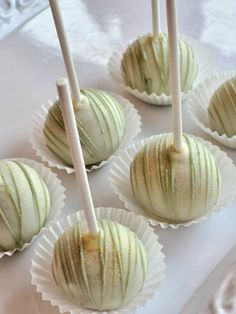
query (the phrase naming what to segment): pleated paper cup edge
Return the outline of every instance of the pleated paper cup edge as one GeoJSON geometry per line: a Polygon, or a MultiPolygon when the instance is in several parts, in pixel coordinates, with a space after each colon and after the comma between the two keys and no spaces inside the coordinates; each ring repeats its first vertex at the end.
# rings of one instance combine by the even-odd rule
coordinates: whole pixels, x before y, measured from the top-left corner
{"type": "MultiPolygon", "coordinates": [[[[103,218],[110,219],[130,228],[133,232],[137,231],[142,234],[141,238],[137,233],[137,235],[144,245],[147,251],[148,241],[155,239],[155,244],[156,250],[149,248],[147,252],[148,260],[156,260],[155,264],[152,263],[152,269],[148,271],[147,278],[150,277],[145,283],[143,289],[134,300],[129,303],[129,304],[118,310],[110,311],[103,311],[102,314],[109,314],[113,313],[122,314],[133,313],[140,307],[145,307],[149,300],[151,300],[159,290],[159,288],[165,277],[166,266],[164,260],[165,256],[162,250],[163,246],[159,242],[158,235],[155,234],[153,229],[149,226],[142,216],[138,216],[133,213],[128,212],[123,209],[100,207],[96,209],[96,214],[98,218],[103,218]],[[161,270],[158,273],[158,277],[153,278],[153,273],[156,273],[156,267],[161,270]],[[141,231],[140,230],[140,225],[142,226],[141,231]],[[145,242],[142,238],[145,237],[145,242]],[[148,299],[145,298],[148,294],[148,299]],[[145,297],[144,300],[141,296],[145,297]],[[148,231],[148,237],[146,236],[148,231]]],[[[71,305],[73,309],[76,305],[71,303],[64,298],[58,287],[54,284],[57,291],[50,292],[42,291],[43,284],[42,286],[37,278],[37,270],[34,265],[39,264],[37,254],[37,253],[41,244],[43,246],[47,233],[44,233],[44,237],[41,237],[37,244],[32,260],[30,274],[31,272],[31,284],[36,287],[36,291],[41,294],[43,301],[50,301],[51,305],[56,305],[60,308],[60,313],[64,313],[63,308],[71,305]],[[51,299],[50,294],[58,294],[58,298],[51,299]]],[[[85,218],[84,213],[82,212],[78,212],[66,216],[56,222],[52,222],[47,228],[47,232],[56,228],[60,223],[61,227],[64,220],[63,230],[56,232],[60,235],[67,228],[76,222],[85,218]]],[[[77,307],[76,311],[67,309],[71,314],[80,313],[82,314],[85,311],[90,314],[94,313],[98,314],[102,312],[77,307]]],[[[55,241],[51,241],[51,244],[55,244],[56,238],[55,241]]],[[[50,256],[52,259],[52,254],[50,256]]]]}
{"type": "MultiPolygon", "coordinates": [[[[215,86],[219,86],[227,79],[236,75],[236,71],[225,72],[227,71],[221,73],[219,72],[215,72],[211,75],[203,80],[202,82],[198,84],[196,88],[192,90],[189,99],[187,106],[188,111],[193,121],[205,132],[212,137],[221,144],[233,149],[236,149],[236,135],[230,138],[226,136],[226,134],[221,135],[216,131],[212,131],[209,124],[208,125],[199,118],[199,115],[194,112],[202,110],[207,117],[208,115],[207,109],[209,102],[205,95],[201,94],[201,89],[207,85],[211,80],[211,84],[215,84],[215,86]],[[196,94],[200,94],[204,99],[204,103],[200,109],[195,100],[194,99],[196,94]]],[[[209,92],[207,95],[209,99],[213,95],[209,92]]],[[[204,91],[209,91],[209,88],[204,88],[204,91]]]]}
{"type": "MultiPolygon", "coordinates": [[[[57,199],[56,203],[52,206],[51,205],[50,210],[53,214],[49,215],[48,219],[45,225],[41,229],[38,234],[34,235],[31,240],[31,241],[26,243],[20,248],[15,248],[14,250],[4,251],[0,251],[0,259],[5,256],[5,255],[10,257],[11,256],[16,252],[21,252],[32,245],[36,238],[40,237],[40,236],[44,231],[47,226],[59,215],[62,209],[65,205],[65,189],[61,181],[57,176],[56,174],[51,171],[51,169],[40,163],[34,160],[25,158],[6,158],[6,160],[18,160],[27,165],[31,167],[39,173],[39,174],[47,186],[49,190],[56,190],[57,192],[57,199]],[[52,181],[50,185],[46,184],[45,179],[48,179],[46,178],[50,178],[52,181]]],[[[51,194],[50,192],[50,196],[51,198],[51,194]]]]}
{"type": "MultiPolygon", "coordinates": [[[[166,106],[170,106],[172,103],[171,95],[167,95],[163,93],[159,95],[153,93],[149,95],[147,92],[140,92],[136,89],[133,89],[125,84],[122,79],[120,69],[120,60],[121,62],[123,52],[126,50],[127,46],[133,42],[132,40],[126,44],[122,44],[118,49],[114,51],[107,64],[108,70],[109,75],[113,81],[114,81],[118,84],[128,92],[140,100],[152,105],[156,105],[165,107],[166,106]]],[[[201,69],[192,87],[187,93],[181,92],[181,98],[182,102],[188,98],[190,94],[196,87],[201,81],[202,79],[207,77],[211,73],[215,71],[215,63],[212,56],[213,52],[208,49],[198,41],[190,37],[181,35],[180,36],[181,39],[189,41],[193,45],[203,52],[204,52],[204,57],[208,59],[208,68],[209,68],[206,72],[201,69]]],[[[199,54],[199,59],[202,59],[200,55],[199,54]]]]}
{"type": "MultiPolygon", "coordinates": [[[[119,184],[121,179],[117,180],[114,174],[116,174],[116,167],[122,168],[120,161],[122,160],[122,164],[124,161],[126,166],[130,166],[130,163],[125,162],[124,159],[125,154],[132,149],[136,151],[136,153],[148,142],[157,137],[163,135],[162,134],[156,135],[144,139],[137,143],[131,145],[124,150],[116,160],[113,164],[110,171],[109,180],[111,187],[114,192],[124,204],[127,210],[134,213],[138,215],[142,215],[150,224],[154,228],[159,226],[164,229],[169,227],[175,230],[181,227],[188,227],[194,224],[199,223],[225,208],[231,203],[234,198],[236,194],[236,183],[232,189],[231,185],[231,191],[229,196],[227,196],[227,201],[224,201],[224,205],[218,207],[216,206],[222,201],[218,200],[214,207],[210,210],[204,215],[196,219],[186,222],[174,224],[161,221],[149,216],[137,201],[136,204],[129,201],[130,195],[125,194],[121,191],[117,185],[118,182],[119,184]]],[[[236,180],[236,168],[231,160],[224,151],[220,150],[218,146],[214,145],[210,142],[198,137],[191,135],[198,140],[208,148],[210,152],[214,155],[218,163],[223,160],[225,165],[230,166],[234,174],[236,180]]],[[[224,196],[220,195],[222,200],[223,197],[224,196]]],[[[133,200],[135,198],[132,196],[133,200]]],[[[223,168],[221,165],[221,169],[223,168]]]]}
{"type": "MultiPolygon", "coordinates": [[[[38,157],[40,157],[42,161],[47,163],[50,167],[65,171],[69,174],[74,173],[74,168],[67,166],[61,162],[50,159],[55,157],[51,151],[47,148],[44,139],[43,134],[37,134],[37,130],[40,129],[41,133],[43,129],[42,121],[40,122],[38,117],[44,118],[45,121],[47,111],[53,103],[52,99],[48,101],[47,105],[42,105],[39,110],[37,110],[32,119],[31,125],[29,129],[29,141],[31,144],[33,149],[38,157]],[[43,150],[46,150],[47,154],[52,155],[52,157],[45,156],[43,150]],[[39,136],[42,143],[41,144],[37,138],[39,136]],[[37,136],[34,136],[36,132],[37,136]]],[[[87,172],[91,172],[100,168],[107,164],[115,158],[124,148],[128,146],[131,141],[141,132],[141,118],[136,109],[131,102],[127,99],[117,94],[110,92],[105,91],[109,94],[118,100],[124,110],[125,114],[126,126],[123,138],[118,148],[108,159],[103,161],[97,165],[86,168],[87,172]],[[129,123],[132,117],[132,128],[130,128],[129,123]],[[126,139],[124,142],[124,137],[126,139]]]]}

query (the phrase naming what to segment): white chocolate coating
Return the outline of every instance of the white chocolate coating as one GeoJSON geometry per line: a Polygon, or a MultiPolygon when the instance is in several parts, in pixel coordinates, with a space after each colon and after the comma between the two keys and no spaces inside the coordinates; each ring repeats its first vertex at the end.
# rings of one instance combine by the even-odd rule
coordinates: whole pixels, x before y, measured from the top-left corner
{"type": "Polygon", "coordinates": [[[45,224],[48,216],[50,205],[50,196],[46,185],[36,171],[32,168],[18,161],[1,160],[0,163],[0,250],[5,251],[20,248],[26,243],[30,242],[33,236],[37,234],[45,224]]]}
{"type": "MultiPolygon", "coordinates": [[[[76,120],[85,163],[87,165],[93,165],[105,160],[111,156],[119,146],[124,134],[125,126],[125,119],[123,110],[118,101],[113,97],[103,91],[91,89],[84,90],[81,90],[83,97],[81,102],[75,112],[76,120]]],[[[62,115],[59,102],[57,101],[49,110],[44,127],[44,132],[46,143],[49,149],[64,161],[68,165],[72,165],[70,153],[62,115]]]]}
{"type": "MultiPolygon", "coordinates": [[[[147,92],[147,94],[154,94],[159,95],[163,93],[167,95],[171,94],[170,88],[169,59],[168,38],[165,33],[160,33],[158,37],[149,34],[139,38],[129,45],[123,55],[121,63],[121,72],[124,83],[133,89],[136,89],[140,92],[147,92]]],[[[198,73],[198,64],[191,46],[182,40],[179,40],[178,45],[180,68],[181,91],[186,93],[191,89],[198,73]]]]}
{"type": "Polygon", "coordinates": [[[100,232],[98,236],[94,237],[88,234],[84,222],[81,222],[66,231],[60,236],[55,245],[52,266],[53,275],[56,283],[70,300],[83,307],[96,310],[107,310],[119,308],[131,301],[142,289],[145,279],[147,271],[147,259],[145,250],[142,244],[135,234],[127,228],[115,222],[108,220],[98,220],[100,232]]]}
{"type": "Polygon", "coordinates": [[[173,141],[173,135],[171,134],[164,134],[156,140],[152,141],[143,147],[141,151],[137,153],[131,165],[130,172],[132,189],[135,197],[140,203],[147,213],[159,220],[166,221],[170,223],[177,223],[186,222],[197,218],[205,214],[217,201],[220,192],[221,184],[221,178],[216,161],[213,155],[207,150],[205,146],[189,135],[183,135],[184,150],[180,153],[175,152],[172,145],[173,141]]]}
{"type": "Polygon", "coordinates": [[[225,134],[229,137],[236,135],[236,77],[232,77],[224,82],[214,93],[210,101],[208,109],[208,114],[210,126],[213,131],[217,131],[220,135],[225,134]]]}

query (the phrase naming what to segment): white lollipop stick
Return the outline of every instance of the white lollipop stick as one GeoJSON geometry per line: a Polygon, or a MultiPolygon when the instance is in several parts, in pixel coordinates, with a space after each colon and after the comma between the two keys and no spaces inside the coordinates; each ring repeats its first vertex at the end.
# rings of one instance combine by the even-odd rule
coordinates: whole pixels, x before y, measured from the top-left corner
{"type": "Polygon", "coordinates": [[[168,33],[169,43],[169,55],[170,73],[171,83],[172,105],[173,124],[174,142],[173,144],[176,151],[181,151],[182,145],[182,109],[181,98],[180,75],[180,71],[178,57],[178,50],[177,27],[177,19],[176,4],[175,0],[166,0],[167,14],[168,33]]]}
{"type": "Polygon", "coordinates": [[[77,75],[75,69],[74,63],[72,57],[69,46],[68,41],[65,30],[61,13],[58,3],[58,0],[49,0],[51,9],[59,40],[63,56],[66,69],[69,79],[70,85],[72,92],[72,94],[76,104],[77,104],[81,101],[81,97],[79,84],[77,75]]]}
{"type": "Polygon", "coordinates": [[[99,231],[96,218],[87,176],[86,172],[85,165],[78,133],[77,128],[71,97],[69,87],[68,81],[65,77],[57,80],[56,84],[57,84],[58,95],[59,97],[62,109],[63,117],[72,158],[76,176],[76,180],[80,191],[81,202],[86,215],[87,222],[90,234],[94,235],[98,234],[98,230],[99,231]]]}
{"type": "Polygon", "coordinates": [[[152,18],[153,30],[153,34],[154,36],[158,36],[160,33],[160,15],[159,4],[159,0],[152,0],[152,18]]]}

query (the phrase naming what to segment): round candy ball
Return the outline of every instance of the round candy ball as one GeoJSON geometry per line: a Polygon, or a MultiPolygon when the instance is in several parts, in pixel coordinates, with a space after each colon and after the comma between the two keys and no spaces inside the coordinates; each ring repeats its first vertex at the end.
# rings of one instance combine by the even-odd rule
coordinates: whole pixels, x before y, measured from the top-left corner
{"type": "MultiPolygon", "coordinates": [[[[99,163],[112,155],[119,146],[123,137],[125,128],[125,118],[123,109],[117,100],[105,92],[100,90],[90,89],[80,90],[83,96],[81,102],[75,110],[76,121],[85,162],[87,166],[99,163]]],[[[62,114],[59,101],[56,101],[52,107],[50,108],[45,121],[44,128],[44,132],[46,143],[49,149],[68,165],[72,166],[72,161],[69,148],[62,114]]]]}
{"type": "Polygon", "coordinates": [[[132,300],[142,289],[145,279],[147,271],[147,259],[145,250],[142,244],[135,234],[127,228],[113,221],[107,220],[98,220],[99,227],[100,231],[98,236],[92,236],[88,233],[84,222],[80,222],[63,233],[59,238],[55,244],[52,266],[53,276],[56,283],[70,300],[82,307],[97,310],[110,310],[120,308],[132,300]]]}
{"type": "Polygon", "coordinates": [[[173,134],[163,134],[144,146],[136,155],[132,162],[130,170],[132,190],[135,197],[147,213],[157,219],[163,221],[170,223],[179,223],[193,220],[205,214],[217,202],[221,187],[221,176],[214,156],[209,152],[207,148],[196,139],[188,135],[183,135],[183,149],[179,154],[175,151],[172,145],[173,141],[173,134]]]}
{"type": "MultiPolygon", "coordinates": [[[[170,86],[169,63],[168,35],[164,33],[160,33],[159,36],[154,36],[150,34],[139,38],[129,45],[123,55],[121,62],[121,72],[124,83],[132,89],[137,89],[140,93],[145,92],[148,94],[154,94],[159,95],[163,93],[167,95],[171,94],[170,86]]],[[[182,40],[178,40],[178,45],[180,68],[181,91],[185,93],[191,89],[198,73],[198,65],[192,48],[189,44],[182,40]]]]}
{"type": "Polygon", "coordinates": [[[47,186],[37,172],[32,168],[18,161],[12,160],[0,160],[0,250],[5,251],[12,250],[16,248],[21,248],[25,243],[29,243],[34,235],[38,234],[41,229],[46,224],[50,206],[50,196],[47,186]]]}
{"type": "Polygon", "coordinates": [[[225,134],[229,137],[236,135],[236,75],[226,81],[218,87],[211,98],[208,109],[208,114],[210,126],[213,131],[217,131],[220,135],[225,134]]]}

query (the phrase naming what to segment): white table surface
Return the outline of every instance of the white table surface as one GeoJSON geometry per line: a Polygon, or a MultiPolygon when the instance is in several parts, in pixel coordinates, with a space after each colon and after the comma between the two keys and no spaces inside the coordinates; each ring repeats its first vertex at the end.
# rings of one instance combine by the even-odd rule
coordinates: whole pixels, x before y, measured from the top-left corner
{"type": "MultiPolygon", "coordinates": [[[[33,114],[42,104],[55,95],[56,90],[54,84],[56,78],[65,74],[63,63],[50,11],[48,9],[0,42],[0,157],[24,157],[37,159],[28,141],[28,128],[33,114]]],[[[158,133],[171,131],[171,108],[160,108],[145,104],[124,92],[121,88],[110,80],[107,73],[106,64],[113,50],[121,43],[151,30],[151,16],[149,1],[141,0],[85,0],[62,0],[61,3],[70,41],[79,71],[81,86],[98,87],[122,94],[134,104],[142,117],[142,132],[136,140],[158,133]]],[[[230,206],[201,223],[188,228],[157,230],[166,255],[167,271],[166,279],[156,297],[143,309],[138,310],[138,314],[174,314],[179,313],[183,305],[218,262],[236,241],[236,199],[230,206]]],[[[181,32],[196,38],[207,45],[217,53],[217,67],[222,70],[233,69],[236,63],[236,39],[235,35],[236,23],[236,0],[223,1],[219,0],[202,0],[196,1],[182,0],[178,2],[179,8],[179,27],[181,32]]],[[[29,270],[35,243],[31,248],[0,260],[0,314],[59,314],[58,309],[41,300],[41,296],[31,287],[29,270]]],[[[108,178],[111,164],[88,175],[95,206],[112,206],[122,208],[123,204],[118,199],[109,186],[108,178]]],[[[66,208],[62,211],[65,214],[79,209],[79,201],[76,194],[75,177],[64,172],[52,170],[58,174],[67,190],[66,208]]],[[[217,144],[191,121],[184,106],[183,111],[184,131],[200,136],[217,144]]],[[[235,162],[236,152],[221,146],[235,162]]],[[[164,17],[161,26],[165,25],[164,17]]]]}

